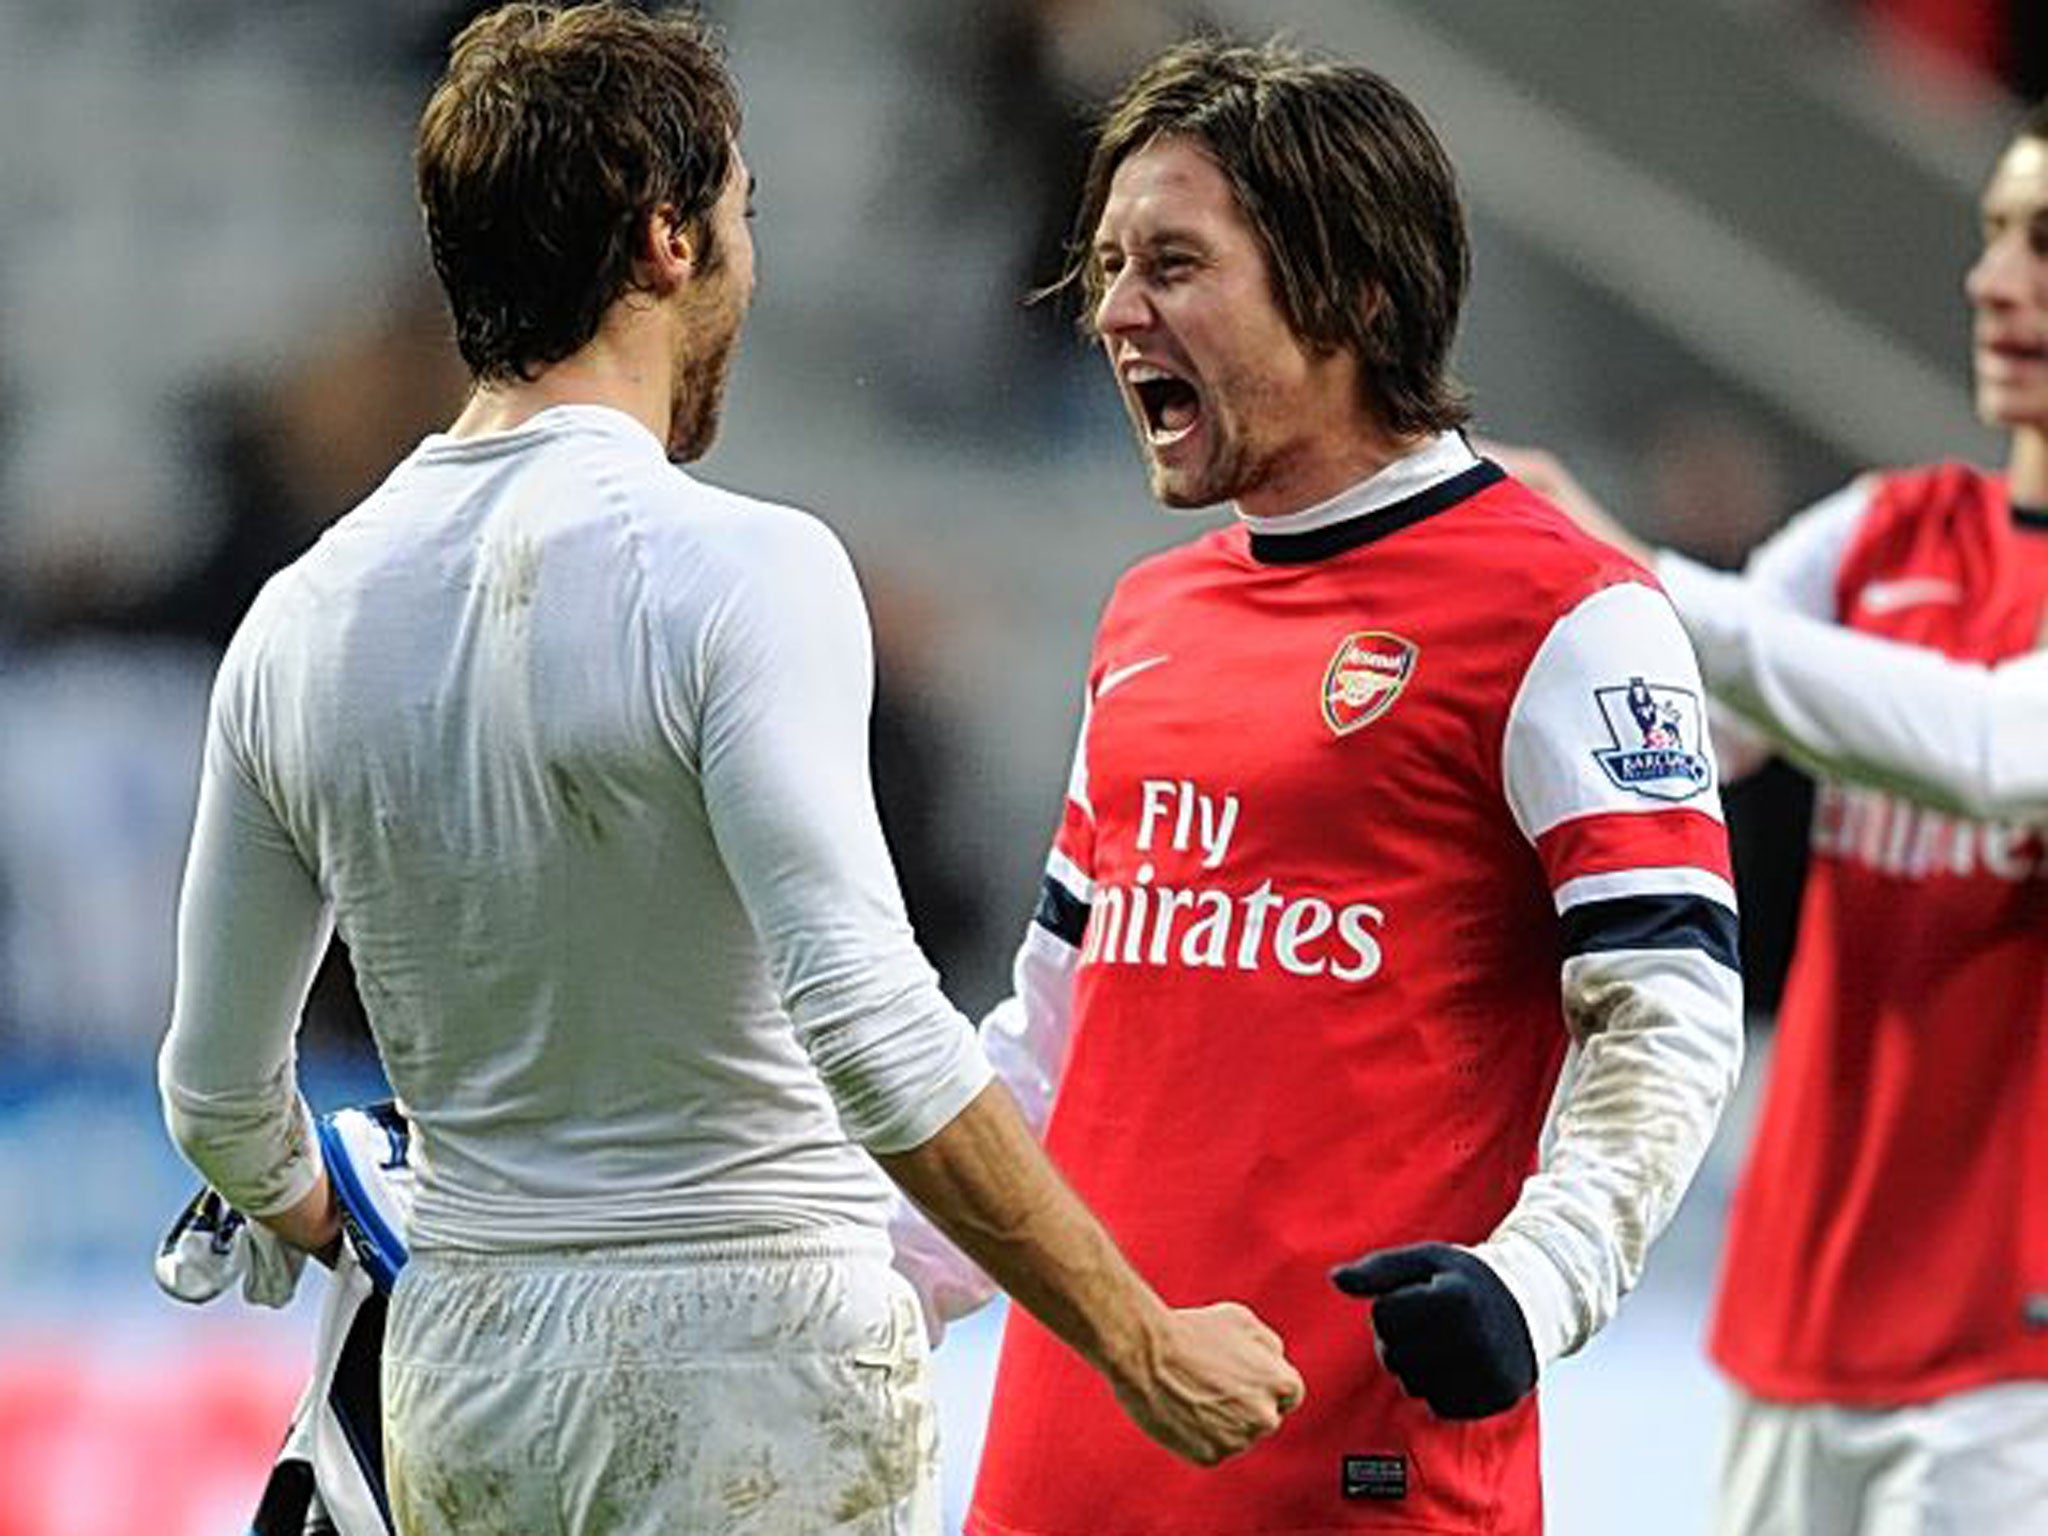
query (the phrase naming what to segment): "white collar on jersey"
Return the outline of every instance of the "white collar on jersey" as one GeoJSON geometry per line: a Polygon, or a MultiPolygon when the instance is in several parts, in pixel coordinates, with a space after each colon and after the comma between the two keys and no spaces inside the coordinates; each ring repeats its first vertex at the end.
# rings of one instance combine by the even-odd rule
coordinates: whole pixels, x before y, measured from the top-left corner
{"type": "Polygon", "coordinates": [[[1480,460],[1460,433],[1453,431],[1437,434],[1416,450],[1322,502],[1295,512],[1267,517],[1252,517],[1238,511],[1238,519],[1258,535],[1287,535],[1323,529],[1398,504],[1477,465],[1480,460]]]}
{"type": "Polygon", "coordinates": [[[541,409],[514,427],[500,431],[457,437],[445,431],[429,434],[420,445],[422,450],[438,457],[485,457],[511,448],[523,448],[542,437],[574,431],[596,432],[617,441],[666,454],[659,438],[642,422],[623,410],[596,402],[564,402],[541,409]]]}

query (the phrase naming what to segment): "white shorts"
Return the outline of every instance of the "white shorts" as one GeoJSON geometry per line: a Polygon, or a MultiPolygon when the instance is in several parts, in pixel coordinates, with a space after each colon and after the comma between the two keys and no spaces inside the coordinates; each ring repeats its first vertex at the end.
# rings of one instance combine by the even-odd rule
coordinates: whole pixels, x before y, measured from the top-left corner
{"type": "Polygon", "coordinates": [[[2048,1530],[2048,1382],[2026,1381],[1961,1392],[1927,1403],[1877,1410],[1767,1401],[1736,1391],[1724,1455],[1716,1536],[2039,1536],[2048,1530]]]}
{"type": "Polygon", "coordinates": [[[705,1532],[935,1536],[941,1517],[936,1418],[920,1311],[913,1289],[890,1267],[887,1240],[876,1233],[838,1233],[496,1257],[416,1253],[395,1284],[382,1372],[386,1477],[401,1536],[544,1536],[699,1536],[705,1532]]]}

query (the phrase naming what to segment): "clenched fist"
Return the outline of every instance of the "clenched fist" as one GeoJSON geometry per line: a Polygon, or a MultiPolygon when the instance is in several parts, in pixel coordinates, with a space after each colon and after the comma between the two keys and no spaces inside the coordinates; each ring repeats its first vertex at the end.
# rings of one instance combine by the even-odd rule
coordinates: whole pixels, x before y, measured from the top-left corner
{"type": "Polygon", "coordinates": [[[1154,1440],[1184,1458],[1206,1467],[1217,1463],[1273,1432],[1306,1395],[1302,1379],[1287,1359],[1280,1337],[1245,1306],[1227,1301],[1202,1307],[1166,1311],[1131,1368],[1115,1373],[1116,1395],[1128,1415],[1154,1440]]]}

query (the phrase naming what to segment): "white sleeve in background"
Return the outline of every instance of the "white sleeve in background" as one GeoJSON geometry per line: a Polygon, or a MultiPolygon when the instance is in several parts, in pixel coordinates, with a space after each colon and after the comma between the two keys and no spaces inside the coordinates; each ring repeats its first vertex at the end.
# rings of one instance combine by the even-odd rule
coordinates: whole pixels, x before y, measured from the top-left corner
{"type": "Polygon", "coordinates": [[[848,1136],[879,1154],[907,1151],[934,1136],[986,1086],[991,1072],[971,1027],[940,993],[936,976],[914,942],[876,813],[868,765],[873,656],[865,609],[845,551],[821,523],[761,512],[760,537],[774,541],[735,589],[707,639],[699,759],[705,802],[720,853],[768,958],[771,973],[803,1048],[830,1092],[848,1136]]]}
{"type": "Polygon", "coordinates": [[[1842,560],[1858,526],[1868,510],[1876,482],[1861,476],[1797,513],[1750,553],[1741,576],[1761,597],[1775,605],[1816,619],[1831,620],[1837,616],[1838,585],[1842,560]]]}
{"type": "MultiPolygon", "coordinates": [[[[1031,1131],[1042,1139],[1065,1066],[1073,1016],[1073,993],[1080,957],[1079,942],[1092,900],[1092,879],[1057,849],[1049,857],[1037,917],[1029,924],[1012,966],[1013,993],[985,1014],[978,1032],[995,1077],[1008,1088],[1031,1131]]],[[[896,1267],[918,1291],[931,1343],[938,1344],[947,1323],[983,1307],[999,1290],[995,1283],[899,1192],[890,1225],[896,1267]]],[[[1074,807],[1087,815],[1085,759],[1078,746],[1067,795],[1074,807]]]]}
{"type": "Polygon", "coordinates": [[[984,1046],[995,1072],[1011,1092],[1031,1130],[1042,1138],[1064,1068],[1072,1021],[1072,996],[1080,951],[1036,922],[1030,925],[1013,963],[1014,994],[989,1011],[980,1027],[984,1046]]]}
{"type": "Polygon", "coordinates": [[[2036,652],[1993,667],[1950,659],[1926,648],[1894,642],[1775,607],[1741,582],[1674,555],[1665,555],[1658,569],[1698,649],[1707,684],[1724,704],[1807,766],[1828,776],[1870,783],[1975,819],[2014,822],[2048,820],[2048,653],[2036,652]]]}
{"type": "Polygon", "coordinates": [[[242,649],[231,648],[214,690],[196,818],[179,907],[177,976],[171,1028],[159,1056],[159,1081],[167,1127],[189,1160],[232,1205],[254,1217],[273,1215],[305,1197],[317,1182],[322,1167],[309,1109],[297,1090],[294,1041],[303,1003],[332,930],[321,892],[267,800],[253,783],[233,743],[240,727],[242,649]]]}
{"type": "MultiPolygon", "coordinates": [[[[982,1043],[995,1077],[1008,1088],[1032,1132],[1042,1138],[1064,1065],[1072,1018],[1072,990],[1080,952],[1035,921],[1028,928],[1012,969],[1015,992],[986,1013],[980,1027],[982,1043]]],[[[890,1223],[895,1265],[918,1293],[930,1343],[937,1345],[946,1325],[985,1306],[1000,1290],[994,1281],[935,1227],[919,1209],[899,1192],[890,1223]]]]}
{"type": "MultiPolygon", "coordinates": [[[[1837,618],[1837,587],[1842,557],[1868,507],[1874,482],[1860,477],[1798,513],[1751,552],[1739,581],[1762,603],[1822,622],[1837,618]]],[[[1713,707],[1714,741],[1724,783],[1740,779],[1762,768],[1781,744],[1739,714],[1725,709],[1717,697],[1713,707]]],[[[1684,558],[1660,553],[1657,565],[1659,579],[1669,586],[1665,560],[1684,558]]],[[[1678,604],[1682,618],[1686,617],[1684,603],[1678,604]]]]}
{"type": "Polygon", "coordinates": [[[1574,1043],[1539,1169],[1525,1182],[1514,1209],[1474,1251],[1499,1274],[1521,1306],[1540,1365],[1580,1347],[1610,1319],[1697,1171],[1739,1073],[1744,1035],[1735,910],[1711,762],[1700,739],[1699,676],[1671,605],[1649,587],[1630,583],[1597,593],[1560,621],[1528,669],[1504,748],[1508,796],[1524,832],[1545,856],[1561,933],[1563,1014],[1574,1043]],[[1632,682],[1648,685],[1648,703],[1667,708],[1668,753],[1610,751],[1632,682]]]}

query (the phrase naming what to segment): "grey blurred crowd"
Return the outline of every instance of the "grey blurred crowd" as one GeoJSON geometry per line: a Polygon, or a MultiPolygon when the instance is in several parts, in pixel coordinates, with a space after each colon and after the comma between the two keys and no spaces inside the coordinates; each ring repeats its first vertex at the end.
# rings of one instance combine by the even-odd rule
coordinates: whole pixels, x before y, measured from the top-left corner
{"type": "MultiPolygon", "coordinates": [[[[409,127],[449,35],[476,6],[425,0],[9,0],[0,4],[0,542],[0,1079],[21,1068],[147,1062],[167,1018],[176,884],[190,817],[205,696],[219,649],[256,588],[456,408],[464,388],[413,220],[405,157],[409,127]]],[[[1115,416],[1063,309],[1022,299],[1057,269],[1089,110],[1133,63],[1208,14],[1182,0],[724,0],[762,179],[764,290],[735,412],[771,418],[705,467],[742,486],[842,406],[875,427],[873,450],[1040,466],[1053,459],[1099,463],[1139,498],[1115,416]]],[[[1030,886],[1001,890],[986,842],[1016,840],[1010,823],[976,833],[974,724],[1001,740],[1019,684],[962,636],[989,623],[971,594],[1001,586],[1014,537],[974,580],[939,574],[883,518],[881,539],[854,536],[880,637],[877,784],[919,933],[950,976],[989,986],[1023,917],[1030,886]]],[[[1734,397],[1674,395],[1607,449],[1630,457],[1642,532],[1728,565],[1818,485],[1793,472],[1772,424],[1734,397]]],[[[2047,9],[2030,0],[1844,5],[1914,72],[1930,66],[2027,93],[2048,87],[2047,9]]],[[[1802,788],[1788,776],[1739,793],[1734,808],[1759,997],[1769,1002],[1796,880],[1802,788]]],[[[366,1048],[342,953],[325,967],[309,1016],[309,1050],[366,1048]]],[[[814,504],[875,499],[876,464],[817,449],[814,504]]],[[[1056,774],[1026,796],[1012,868],[1037,858],[1058,786],[1056,774]]],[[[1108,587],[1110,557],[1089,551],[1076,607],[1108,587]]],[[[1041,764],[1065,751],[1055,740],[1024,755],[1041,764]]]]}

